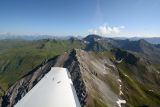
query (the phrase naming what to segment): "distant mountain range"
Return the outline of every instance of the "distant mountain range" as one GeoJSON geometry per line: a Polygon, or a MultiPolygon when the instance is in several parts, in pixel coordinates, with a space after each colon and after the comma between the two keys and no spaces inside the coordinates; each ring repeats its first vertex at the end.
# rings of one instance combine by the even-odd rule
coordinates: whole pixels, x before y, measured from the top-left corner
{"type": "Polygon", "coordinates": [[[155,44],[160,44],[160,37],[147,37],[149,38],[143,37],[133,37],[129,38],[121,37],[116,37],[113,39],[123,40],[128,39],[133,41],[137,41],[138,40],[143,39],[150,43],[155,44]]]}
{"type": "Polygon", "coordinates": [[[75,37],[79,39],[80,39],[84,38],[80,36],[71,36],[73,35],[65,36],[61,36],[47,35],[2,35],[1,33],[0,38],[0,40],[9,39],[13,39],[26,40],[35,40],[48,39],[59,39],[63,40],[61,39],[66,40],[72,37],[75,37]]]}
{"type": "MultiPolygon", "coordinates": [[[[74,38],[81,39],[84,37],[82,36],[76,36],[72,35],[68,36],[60,36],[46,35],[8,35],[4,34],[2,35],[1,33],[0,38],[0,40],[7,39],[14,39],[29,40],[33,40],[48,39],[61,39],[65,40],[64,39],[66,40],[72,37],[74,38]]],[[[155,44],[160,44],[160,37],[147,37],[149,38],[143,37],[145,38],[141,37],[133,37],[129,38],[123,37],[113,37],[113,39],[122,40],[128,39],[134,41],[138,40],[143,39],[150,43],[155,44]]],[[[90,38],[89,36],[85,39],[90,38]]]]}

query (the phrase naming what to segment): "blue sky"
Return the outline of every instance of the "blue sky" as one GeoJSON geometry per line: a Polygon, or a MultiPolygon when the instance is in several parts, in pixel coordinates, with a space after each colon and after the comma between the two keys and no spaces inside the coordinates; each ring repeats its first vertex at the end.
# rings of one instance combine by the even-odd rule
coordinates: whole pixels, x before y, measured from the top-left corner
{"type": "Polygon", "coordinates": [[[40,34],[63,35],[80,35],[85,36],[90,33],[95,33],[106,36],[128,36],[126,37],[135,36],[146,36],[144,37],[153,36],[160,36],[160,0],[0,0],[0,34],[7,33],[9,32],[15,34],[40,34]]]}

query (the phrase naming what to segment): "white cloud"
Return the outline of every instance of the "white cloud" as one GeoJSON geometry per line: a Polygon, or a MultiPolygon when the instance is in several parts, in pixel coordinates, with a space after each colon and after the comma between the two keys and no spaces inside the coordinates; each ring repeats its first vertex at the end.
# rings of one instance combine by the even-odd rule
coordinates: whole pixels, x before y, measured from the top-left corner
{"type": "Polygon", "coordinates": [[[114,34],[118,34],[122,31],[121,30],[125,28],[124,26],[117,26],[119,27],[115,26],[108,26],[106,24],[102,25],[97,28],[88,30],[90,34],[91,32],[93,34],[104,35],[102,36],[107,35],[112,34],[110,35],[114,34]]]}

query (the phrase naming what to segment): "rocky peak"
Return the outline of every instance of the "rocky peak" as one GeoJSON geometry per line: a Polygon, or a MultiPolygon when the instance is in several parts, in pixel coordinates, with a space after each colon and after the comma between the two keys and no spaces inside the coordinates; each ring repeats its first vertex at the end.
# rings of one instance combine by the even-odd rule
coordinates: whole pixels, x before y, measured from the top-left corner
{"type": "Polygon", "coordinates": [[[82,40],[84,40],[88,42],[95,42],[97,40],[102,39],[102,37],[98,35],[92,34],[90,35],[89,35],[82,40]]]}

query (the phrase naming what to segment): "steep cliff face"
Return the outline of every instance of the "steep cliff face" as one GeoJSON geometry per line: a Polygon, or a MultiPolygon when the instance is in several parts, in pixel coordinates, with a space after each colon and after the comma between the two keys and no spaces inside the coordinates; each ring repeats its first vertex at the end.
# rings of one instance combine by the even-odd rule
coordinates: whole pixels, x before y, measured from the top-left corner
{"type": "Polygon", "coordinates": [[[77,58],[76,55],[77,54],[76,50],[74,50],[69,54],[68,58],[64,63],[63,67],[67,68],[70,73],[72,81],[73,81],[73,84],[77,93],[77,95],[79,99],[80,103],[82,107],[86,104],[86,98],[87,96],[86,87],[84,83],[84,81],[82,75],[81,69],[80,67],[80,63],[77,58]]]}

